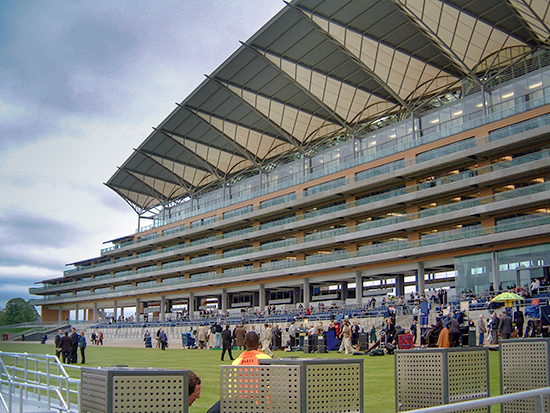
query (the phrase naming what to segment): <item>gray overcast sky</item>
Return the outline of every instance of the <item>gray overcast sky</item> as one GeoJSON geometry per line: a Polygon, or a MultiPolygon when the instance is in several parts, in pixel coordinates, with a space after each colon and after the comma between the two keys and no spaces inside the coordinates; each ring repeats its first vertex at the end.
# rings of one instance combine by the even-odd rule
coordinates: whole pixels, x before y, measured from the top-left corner
{"type": "Polygon", "coordinates": [[[217,67],[285,5],[281,0],[181,0],[177,1],[97,0],[34,1],[2,0],[0,7],[0,308],[13,297],[31,298],[27,291],[36,281],[61,276],[66,263],[99,256],[104,241],[135,232],[138,216],[121,198],[103,184],[163,119],[193,90],[217,67]]]}

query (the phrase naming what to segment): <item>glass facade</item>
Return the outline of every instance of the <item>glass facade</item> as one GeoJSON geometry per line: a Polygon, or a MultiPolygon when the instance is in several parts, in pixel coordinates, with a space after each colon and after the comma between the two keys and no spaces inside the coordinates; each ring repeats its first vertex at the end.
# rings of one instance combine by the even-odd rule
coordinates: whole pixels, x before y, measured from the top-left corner
{"type": "MultiPolygon", "coordinates": [[[[533,278],[548,278],[548,270],[550,266],[550,243],[536,246],[505,250],[494,253],[496,260],[496,281],[500,284],[494,286],[497,291],[501,283],[504,290],[514,286],[528,286],[533,278]]],[[[488,291],[493,280],[493,254],[486,253],[455,258],[456,282],[457,291],[472,291],[479,294],[488,291]]]]}

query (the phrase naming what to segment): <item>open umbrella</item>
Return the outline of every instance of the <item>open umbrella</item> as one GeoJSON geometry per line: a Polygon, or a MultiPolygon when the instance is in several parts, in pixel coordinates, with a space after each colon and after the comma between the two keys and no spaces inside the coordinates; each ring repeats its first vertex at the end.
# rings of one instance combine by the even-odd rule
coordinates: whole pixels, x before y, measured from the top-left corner
{"type": "Polygon", "coordinates": [[[510,309],[513,305],[513,302],[518,301],[522,301],[525,299],[524,298],[517,294],[510,292],[504,292],[492,298],[491,302],[505,302],[505,306],[510,309]]]}

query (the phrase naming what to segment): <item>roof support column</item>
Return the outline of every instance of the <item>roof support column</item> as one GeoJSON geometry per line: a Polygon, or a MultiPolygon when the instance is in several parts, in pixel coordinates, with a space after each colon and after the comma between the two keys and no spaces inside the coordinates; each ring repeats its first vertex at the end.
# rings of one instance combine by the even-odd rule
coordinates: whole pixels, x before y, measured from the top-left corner
{"type": "Polygon", "coordinates": [[[260,284],[259,287],[259,310],[265,312],[266,302],[266,295],[265,286],[264,284],[260,284]]]}
{"type": "Polygon", "coordinates": [[[500,290],[500,285],[498,268],[498,264],[497,255],[496,251],[493,251],[491,255],[492,271],[492,277],[494,289],[496,291],[498,291],[498,293],[503,292],[498,290],[500,290]]]}
{"type": "Polygon", "coordinates": [[[405,276],[402,274],[398,274],[397,273],[395,281],[396,295],[398,298],[399,296],[404,297],[405,291],[405,276]]]}
{"type": "Polygon", "coordinates": [[[363,282],[362,275],[361,271],[357,271],[355,274],[356,294],[356,305],[362,307],[363,303],[363,282]]]}
{"type": "Polygon", "coordinates": [[[113,304],[113,316],[115,321],[117,320],[118,316],[118,304],[116,300],[115,300],[113,304]]]}
{"type": "Polygon", "coordinates": [[[140,322],[141,308],[141,302],[140,298],[136,298],[135,309],[135,317],[134,321],[136,322],[140,322]]]}
{"type": "Polygon", "coordinates": [[[340,297],[341,301],[341,305],[343,308],[346,304],[346,300],[348,297],[348,281],[342,281],[341,284],[341,295],[340,297]]]}
{"type": "Polygon", "coordinates": [[[188,310],[189,320],[192,321],[194,320],[195,304],[195,296],[193,292],[191,292],[189,293],[188,304],[188,310]]]}
{"type": "Polygon", "coordinates": [[[223,316],[227,315],[227,307],[228,297],[227,290],[226,288],[222,288],[221,303],[221,308],[222,314],[223,316]]]}
{"type": "Polygon", "coordinates": [[[303,296],[304,306],[305,308],[309,307],[310,303],[311,296],[310,293],[310,282],[309,278],[304,278],[303,283],[303,296]]]}
{"type": "Polygon", "coordinates": [[[421,297],[425,290],[425,278],[424,263],[422,262],[418,262],[417,265],[417,269],[416,284],[417,292],[421,297]]]}
{"type": "Polygon", "coordinates": [[[165,321],[165,314],[166,300],[165,296],[161,296],[160,309],[160,321],[163,322],[165,321]]]}

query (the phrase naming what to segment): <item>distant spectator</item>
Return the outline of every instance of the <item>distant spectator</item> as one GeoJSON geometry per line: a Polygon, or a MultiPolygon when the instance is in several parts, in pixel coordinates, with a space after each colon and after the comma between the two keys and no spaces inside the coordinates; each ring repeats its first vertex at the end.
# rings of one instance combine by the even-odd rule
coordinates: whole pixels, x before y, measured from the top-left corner
{"type": "Polygon", "coordinates": [[[161,329],[160,331],[161,331],[158,338],[158,341],[160,345],[161,350],[165,351],[164,350],[168,347],[168,339],[167,335],[164,330],[161,329]]]}
{"type": "Polygon", "coordinates": [[[229,324],[227,324],[225,329],[222,333],[222,346],[221,361],[224,361],[224,356],[226,351],[227,351],[231,361],[235,360],[234,359],[232,355],[232,351],[233,339],[229,324]]]}
{"type": "Polygon", "coordinates": [[[72,331],[70,336],[72,348],[71,349],[71,363],[77,363],[78,357],[78,345],[80,336],[78,334],[76,330],[77,329],[73,327],[71,331],[72,331]]]}
{"type": "Polygon", "coordinates": [[[84,331],[81,331],[81,333],[79,339],[78,345],[80,349],[81,359],[81,364],[85,364],[85,350],[87,346],[87,344],[84,331]]]}
{"type": "Polygon", "coordinates": [[[71,339],[68,335],[68,332],[65,332],[63,336],[61,337],[60,342],[60,347],[62,355],[63,363],[66,364],[70,364],[72,359],[71,355],[72,349],[72,343],[71,339]]]}

